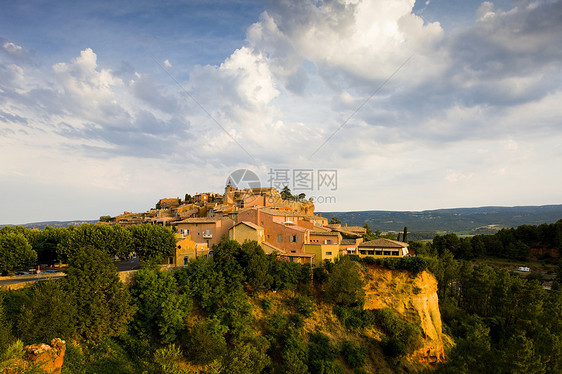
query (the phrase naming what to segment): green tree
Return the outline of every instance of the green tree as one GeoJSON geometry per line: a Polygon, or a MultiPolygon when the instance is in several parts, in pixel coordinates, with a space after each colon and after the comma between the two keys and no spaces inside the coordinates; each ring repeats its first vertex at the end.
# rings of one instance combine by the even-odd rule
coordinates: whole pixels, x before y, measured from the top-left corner
{"type": "Polygon", "coordinates": [[[496,372],[514,374],[535,373],[540,374],[545,372],[545,365],[541,362],[539,357],[535,354],[535,349],[533,340],[528,338],[521,332],[512,336],[508,339],[502,352],[502,356],[499,358],[500,362],[498,366],[499,370],[496,372]]]}
{"type": "Polygon", "coordinates": [[[440,298],[446,298],[452,286],[451,282],[457,278],[458,274],[459,266],[452,253],[448,250],[444,250],[438,257],[437,261],[429,261],[429,269],[435,276],[438,282],[438,294],[440,298]]]}
{"type": "Polygon", "coordinates": [[[136,308],[136,312],[131,324],[140,337],[148,336],[160,340],[165,343],[171,343],[175,341],[178,335],[184,328],[184,324],[185,320],[192,310],[192,303],[187,294],[177,290],[177,285],[176,280],[171,272],[163,272],[156,268],[144,268],[137,273],[133,284],[130,289],[136,308]]]}
{"type": "Polygon", "coordinates": [[[116,336],[120,334],[125,324],[129,322],[134,312],[129,292],[123,286],[119,279],[116,269],[108,255],[101,250],[91,246],[84,248],[74,255],[71,260],[66,279],[67,292],[70,293],[77,312],[75,320],[77,334],[86,341],[94,341],[106,336],[116,336]]]}
{"type": "Polygon", "coordinates": [[[484,255],[486,251],[486,249],[482,236],[478,235],[477,235],[473,237],[472,238],[471,242],[472,246],[472,252],[474,256],[475,257],[479,257],[484,255]]]}
{"type": "Polygon", "coordinates": [[[0,358],[11,343],[15,340],[12,334],[11,328],[11,324],[5,313],[4,302],[4,292],[0,291],[0,358]]]}
{"type": "Polygon", "coordinates": [[[184,351],[189,359],[198,364],[205,365],[210,363],[216,360],[220,360],[227,350],[227,344],[224,336],[228,330],[217,318],[212,317],[205,320],[197,320],[191,328],[185,341],[185,346],[184,351]]]}
{"type": "Polygon", "coordinates": [[[258,374],[264,372],[265,368],[269,366],[271,362],[271,360],[266,353],[260,350],[251,344],[245,343],[239,343],[233,348],[229,350],[223,361],[223,372],[235,374],[251,374],[253,373],[258,374]]]}
{"type": "Polygon", "coordinates": [[[60,243],[63,242],[68,234],[68,230],[65,228],[55,228],[48,226],[42,231],[36,230],[28,230],[26,236],[33,249],[37,252],[38,259],[38,263],[45,264],[52,264],[58,259],[57,250],[60,243]]]}
{"type": "Polygon", "coordinates": [[[91,246],[101,250],[111,257],[116,256],[123,258],[128,256],[131,250],[131,236],[130,232],[118,225],[101,225],[83,224],[78,227],[69,227],[68,234],[60,243],[58,247],[58,252],[59,258],[65,261],[71,259],[78,251],[87,246],[91,246]]]}
{"type": "Polygon", "coordinates": [[[380,232],[377,231],[378,234],[373,233],[370,228],[368,224],[367,223],[362,227],[366,229],[366,231],[363,235],[364,240],[366,241],[370,241],[375,239],[380,236],[380,232]]]}
{"type": "Polygon", "coordinates": [[[444,250],[448,250],[454,254],[456,254],[460,246],[460,241],[457,235],[453,233],[450,233],[442,236],[440,235],[436,235],[433,240],[433,245],[440,255],[444,250]]]}
{"type": "Polygon", "coordinates": [[[0,272],[22,269],[26,269],[36,264],[37,254],[32,248],[23,233],[9,230],[6,230],[0,233],[0,272]]]}
{"type": "Polygon", "coordinates": [[[241,253],[239,262],[244,270],[246,280],[254,292],[261,289],[269,289],[273,281],[273,277],[269,272],[270,260],[256,241],[248,241],[241,245],[241,253]]]}
{"type": "Polygon", "coordinates": [[[300,337],[297,330],[290,328],[286,332],[284,345],[281,353],[282,359],[282,370],[281,372],[289,374],[296,374],[307,373],[309,369],[307,365],[308,357],[308,348],[304,341],[300,337]]]}
{"type": "Polygon", "coordinates": [[[271,289],[277,291],[277,290],[294,289],[302,278],[302,268],[299,264],[292,262],[278,260],[275,255],[268,255],[269,260],[270,262],[269,273],[273,278],[271,289]]]}
{"type": "Polygon", "coordinates": [[[281,192],[280,191],[281,198],[285,200],[289,200],[294,199],[294,197],[291,192],[290,188],[288,186],[284,186],[281,192]]]}
{"type": "Polygon", "coordinates": [[[479,373],[494,372],[494,358],[492,351],[489,328],[479,322],[472,324],[465,324],[463,327],[467,330],[466,335],[458,339],[455,346],[452,350],[447,364],[440,367],[438,373],[455,373],[464,374],[479,373]]]}
{"type": "Polygon", "coordinates": [[[332,216],[331,220],[330,218],[329,224],[341,224],[341,222],[339,218],[335,216],[332,216]]]}
{"type": "Polygon", "coordinates": [[[360,274],[359,265],[356,261],[353,261],[346,257],[344,257],[334,266],[333,270],[325,284],[324,291],[324,295],[327,300],[336,304],[338,304],[350,306],[363,305],[365,298],[365,292],[363,288],[365,282],[360,274]]]}
{"type": "Polygon", "coordinates": [[[157,349],[154,354],[154,362],[158,368],[161,374],[187,374],[192,372],[182,368],[183,355],[179,347],[178,348],[175,344],[171,344],[164,347],[157,349]]]}
{"type": "Polygon", "coordinates": [[[157,264],[161,263],[165,257],[172,255],[174,252],[176,244],[176,240],[174,234],[169,228],[158,225],[152,225],[146,224],[129,227],[128,230],[132,235],[132,249],[140,258],[143,262],[157,264]]]}
{"type": "Polygon", "coordinates": [[[68,339],[73,337],[75,329],[74,326],[74,321],[76,317],[76,308],[69,296],[67,292],[63,289],[61,281],[50,280],[43,282],[39,282],[32,285],[30,291],[30,302],[24,305],[17,321],[20,336],[26,343],[49,342],[55,338],[59,338],[68,339]]]}
{"type": "Polygon", "coordinates": [[[363,347],[358,344],[355,344],[349,341],[345,341],[342,346],[342,353],[344,357],[347,364],[353,369],[361,367],[365,365],[367,356],[367,351],[366,347],[363,347]]]}
{"type": "Polygon", "coordinates": [[[334,361],[338,353],[336,348],[330,341],[329,337],[321,333],[311,333],[309,337],[308,360],[308,365],[310,373],[314,374],[333,373],[344,373],[343,369],[336,363],[334,361]]]}
{"type": "Polygon", "coordinates": [[[408,228],[405,226],[404,228],[402,241],[407,243],[408,241],[408,228]]]}

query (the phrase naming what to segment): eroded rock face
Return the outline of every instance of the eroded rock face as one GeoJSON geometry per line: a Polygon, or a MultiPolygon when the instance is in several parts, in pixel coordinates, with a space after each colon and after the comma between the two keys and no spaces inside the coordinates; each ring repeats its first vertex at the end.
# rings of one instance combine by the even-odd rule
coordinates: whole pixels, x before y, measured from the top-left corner
{"type": "Polygon", "coordinates": [[[397,270],[392,270],[376,266],[368,265],[365,274],[367,282],[365,287],[366,295],[365,309],[377,309],[388,308],[403,316],[408,321],[420,326],[423,333],[423,346],[412,354],[412,358],[421,363],[434,365],[445,360],[444,349],[444,340],[449,341],[449,337],[443,335],[441,317],[438,303],[437,288],[437,282],[434,276],[426,271],[414,276],[409,271],[397,270]]]}
{"type": "Polygon", "coordinates": [[[40,343],[42,344],[37,344],[25,346],[27,360],[34,366],[43,370],[44,372],[49,373],[57,374],[61,373],[66,347],[65,341],[58,338],[56,338],[51,341],[51,345],[40,343]]]}

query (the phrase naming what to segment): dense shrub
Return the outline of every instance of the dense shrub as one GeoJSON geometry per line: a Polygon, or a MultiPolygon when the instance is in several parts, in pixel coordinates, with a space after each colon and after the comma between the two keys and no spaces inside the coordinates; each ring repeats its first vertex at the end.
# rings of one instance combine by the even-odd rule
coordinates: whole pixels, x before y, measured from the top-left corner
{"type": "Polygon", "coordinates": [[[314,303],[311,298],[304,296],[298,296],[294,301],[295,307],[297,312],[303,316],[307,318],[311,316],[313,314],[315,307],[314,303]]]}
{"type": "Polygon", "coordinates": [[[309,335],[308,362],[309,372],[313,374],[317,373],[319,374],[328,373],[344,373],[343,368],[334,361],[338,353],[336,348],[330,341],[329,337],[321,333],[312,333],[309,335]]]}
{"type": "Polygon", "coordinates": [[[342,324],[347,328],[353,330],[360,330],[365,327],[368,326],[367,322],[368,322],[365,318],[366,311],[365,311],[360,307],[350,307],[343,305],[335,306],[333,310],[336,315],[342,324]]]}
{"type": "Polygon", "coordinates": [[[335,266],[324,286],[324,296],[327,301],[340,305],[357,306],[362,306],[365,299],[365,292],[363,288],[365,282],[359,271],[359,264],[344,257],[335,266]]]}
{"type": "Polygon", "coordinates": [[[373,264],[377,265],[393,270],[406,270],[411,272],[415,275],[428,269],[430,263],[425,258],[421,257],[409,257],[391,258],[393,257],[376,258],[371,256],[367,256],[362,259],[363,262],[367,264],[373,264]]]}
{"type": "Polygon", "coordinates": [[[405,355],[407,352],[406,345],[401,341],[394,337],[389,338],[384,338],[381,340],[381,344],[383,351],[385,355],[394,358],[399,357],[405,355]]]}
{"type": "Polygon", "coordinates": [[[406,349],[411,350],[415,348],[419,342],[421,337],[421,330],[419,326],[405,321],[399,317],[396,313],[388,309],[372,309],[365,312],[372,315],[368,318],[373,321],[375,325],[389,337],[396,339],[404,345],[406,349]]]}
{"type": "Polygon", "coordinates": [[[359,368],[365,365],[367,355],[367,351],[365,347],[362,347],[357,344],[354,344],[348,341],[345,341],[342,346],[342,350],[341,350],[346,362],[352,369],[359,368]]]}
{"type": "Polygon", "coordinates": [[[273,304],[272,300],[268,298],[263,298],[261,304],[263,311],[267,312],[272,309],[273,304]]]}

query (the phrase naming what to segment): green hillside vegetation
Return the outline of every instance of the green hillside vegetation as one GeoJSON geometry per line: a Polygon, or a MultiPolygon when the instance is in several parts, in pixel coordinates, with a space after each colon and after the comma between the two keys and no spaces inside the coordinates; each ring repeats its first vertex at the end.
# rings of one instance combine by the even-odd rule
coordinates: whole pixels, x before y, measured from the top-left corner
{"type": "Polygon", "coordinates": [[[132,284],[126,288],[120,283],[109,256],[95,246],[87,246],[72,254],[67,278],[56,281],[41,282],[20,290],[0,292],[0,317],[4,321],[0,330],[0,355],[18,345],[49,341],[55,337],[65,338],[69,345],[62,373],[191,373],[329,373],[400,372],[417,367],[405,358],[418,346],[421,339],[420,329],[389,310],[363,310],[364,294],[360,263],[347,258],[312,269],[308,266],[277,260],[274,255],[266,255],[256,242],[239,243],[225,240],[215,247],[213,258],[200,258],[175,271],[163,271],[149,264],[138,272],[132,284]]]}
{"type": "MultiPolygon", "coordinates": [[[[212,258],[198,258],[185,267],[163,272],[153,260],[159,258],[171,232],[144,228],[116,231],[147,257],[132,283],[124,287],[110,258],[122,248],[111,239],[112,231],[97,231],[91,227],[70,229],[54,247],[69,259],[68,276],[60,280],[40,282],[20,290],[0,292],[0,356],[8,362],[22,353],[22,344],[48,342],[55,337],[66,339],[68,348],[62,373],[361,373],[365,372],[402,373],[428,369],[408,359],[409,354],[420,347],[422,336],[420,327],[405,320],[391,310],[366,310],[362,267],[374,265],[409,271],[413,275],[428,269],[438,280],[438,295],[444,330],[456,343],[447,353],[448,361],[434,368],[439,373],[549,373],[562,372],[562,293],[556,283],[562,281],[562,266],[552,291],[546,291],[536,279],[526,279],[504,269],[472,263],[466,260],[494,254],[508,259],[530,254],[532,248],[560,249],[562,220],[550,225],[523,226],[480,237],[459,238],[452,234],[435,237],[434,243],[409,242],[419,255],[413,258],[379,259],[348,256],[315,268],[278,260],[272,255],[266,255],[255,242],[239,243],[225,240],[215,247],[212,258]],[[66,251],[58,248],[62,242],[66,251]]],[[[56,241],[34,239],[26,232],[11,228],[4,230],[7,237],[30,238],[50,249],[56,241]]],[[[55,231],[48,234],[58,238],[55,231]]]]}

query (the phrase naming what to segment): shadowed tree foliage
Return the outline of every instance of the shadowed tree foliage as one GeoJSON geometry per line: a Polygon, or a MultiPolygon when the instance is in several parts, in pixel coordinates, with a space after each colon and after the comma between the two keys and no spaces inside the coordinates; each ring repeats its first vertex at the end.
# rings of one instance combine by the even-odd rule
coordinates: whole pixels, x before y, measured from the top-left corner
{"type": "Polygon", "coordinates": [[[30,289],[30,302],[23,306],[20,317],[17,322],[20,336],[23,341],[30,344],[38,342],[49,342],[54,338],[59,338],[68,339],[73,337],[75,329],[74,324],[76,316],[76,309],[69,294],[63,287],[62,281],[51,280],[35,283],[30,289]]]}
{"type": "Polygon", "coordinates": [[[123,258],[127,256],[131,250],[131,233],[125,229],[118,225],[101,225],[83,224],[77,227],[72,226],[67,229],[68,233],[61,241],[58,247],[58,257],[63,261],[70,260],[78,251],[87,246],[95,247],[111,257],[116,256],[123,258]]]}
{"type": "Polygon", "coordinates": [[[143,262],[147,263],[158,264],[162,262],[164,258],[171,255],[175,251],[176,240],[174,234],[169,228],[158,225],[147,225],[141,225],[129,227],[127,230],[132,234],[132,249],[140,258],[143,262]]]}
{"type": "Polygon", "coordinates": [[[86,341],[94,341],[106,336],[118,336],[125,324],[130,321],[134,311],[128,289],[125,289],[119,279],[116,269],[108,255],[99,249],[90,246],[84,248],[74,255],[67,271],[66,283],[67,289],[71,296],[77,312],[75,320],[77,334],[86,341]]]}
{"type": "Polygon", "coordinates": [[[136,312],[131,325],[139,337],[147,337],[167,343],[171,343],[175,341],[178,335],[184,328],[184,322],[191,312],[192,308],[191,299],[177,287],[177,283],[172,273],[163,272],[156,268],[143,268],[136,275],[134,283],[131,287],[131,294],[135,300],[136,312]]]}
{"type": "Polygon", "coordinates": [[[0,357],[14,340],[11,329],[11,324],[8,318],[7,318],[4,306],[4,293],[0,291],[0,357]]]}
{"type": "Polygon", "coordinates": [[[362,277],[359,270],[359,263],[355,262],[344,256],[333,268],[333,270],[325,284],[324,289],[324,296],[329,301],[339,305],[356,306],[362,306],[365,300],[365,292],[363,288],[365,282],[362,277]]]}
{"type": "Polygon", "coordinates": [[[69,231],[65,228],[60,228],[56,229],[48,226],[43,230],[27,230],[26,236],[33,249],[37,252],[38,258],[38,263],[43,264],[52,264],[57,260],[58,246],[65,240],[69,233],[69,231]]]}
{"type": "Polygon", "coordinates": [[[28,269],[36,264],[37,257],[37,253],[34,251],[23,233],[9,228],[3,228],[0,232],[0,272],[22,269],[28,269]]]}

